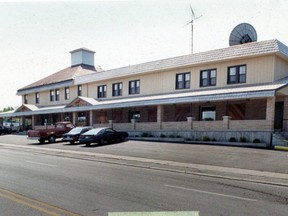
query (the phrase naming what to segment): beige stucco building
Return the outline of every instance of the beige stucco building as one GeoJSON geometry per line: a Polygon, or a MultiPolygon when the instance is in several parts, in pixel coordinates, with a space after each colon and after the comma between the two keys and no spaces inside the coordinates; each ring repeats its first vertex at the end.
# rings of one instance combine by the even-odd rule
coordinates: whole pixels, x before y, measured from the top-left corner
{"type": "Polygon", "coordinates": [[[266,41],[248,43],[215,50],[170,58],[105,71],[98,67],[94,67],[94,52],[85,48],[78,49],[71,52],[71,66],[18,90],[16,94],[22,97],[22,105],[13,112],[0,114],[0,118],[19,117],[23,128],[37,128],[46,126],[62,120],[69,120],[78,125],[107,126],[131,132],[148,131],[176,131],[191,134],[198,132],[235,132],[239,133],[248,132],[255,138],[258,132],[266,133],[266,138],[258,137],[268,143],[270,134],[276,131],[288,131],[288,47],[275,39],[266,41]]]}

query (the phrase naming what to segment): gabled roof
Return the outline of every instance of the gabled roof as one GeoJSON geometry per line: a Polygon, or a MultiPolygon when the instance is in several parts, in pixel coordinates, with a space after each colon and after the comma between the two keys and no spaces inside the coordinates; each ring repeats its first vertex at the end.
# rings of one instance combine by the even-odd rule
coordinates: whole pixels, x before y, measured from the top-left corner
{"type": "Polygon", "coordinates": [[[99,102],[93,98],[79,96],[76,98],[71,102],[67,105],[64,107],[71,107],[84,106],[95,105],[99,102]]]}
{"type": "Polygon", "coordinates": [[[77,77],[74,81],[75,85],[86,83],[102,80],[118,77],[145,73],[148,72],[154,72],[158,71],[197,65],[201,64],[205,64],[230,60],[235,59],[244,58],[263,55],[273,54],[277,54],[288,57],[288,47],[282,43],[275,39],[271,40],[256,42],[232,46],[225,48],[181,56],[148,62],[140,64],[123,67],[104,71],[99,73],[82,76],[77,77]]]}
{"type": "Polygon", "coordinates": [[[22,112],[31,111],[35,111],[39,109],[38,107],[32,104],[22,104],[21,106],[17,108],[14,112],[22,112]]]}
{"type": "Polygon", "coordinates": [[[77,65],[79,66],[69,67],[68,67],[53,74],[35,82],[22,88],[18,90],[18,94],[19,93],[22,91],[38,87],[46,85],[50,85],[67,81],[72,80],[76,77],[80,76],[94,73],[96,71],[95,67],[86,65],[77,65]]]}

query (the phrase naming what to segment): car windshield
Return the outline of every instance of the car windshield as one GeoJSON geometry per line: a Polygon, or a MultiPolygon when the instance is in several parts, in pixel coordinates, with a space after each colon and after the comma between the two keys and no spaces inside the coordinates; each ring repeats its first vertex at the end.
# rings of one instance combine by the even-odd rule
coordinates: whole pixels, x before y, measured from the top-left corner
{"type": "Polygon", "coordinates": [[[69,133],[71,134],[80,133],[83,128],[79,127],[75,128],[73,128],[69,133]]]}
{"type": "Polygon", "coordinates": [[[96,128],[94,129],[93,129],[85,133],[85,135],[93,135],[98,134],[104,131],[106,129],[104,128],[96,128]]]}

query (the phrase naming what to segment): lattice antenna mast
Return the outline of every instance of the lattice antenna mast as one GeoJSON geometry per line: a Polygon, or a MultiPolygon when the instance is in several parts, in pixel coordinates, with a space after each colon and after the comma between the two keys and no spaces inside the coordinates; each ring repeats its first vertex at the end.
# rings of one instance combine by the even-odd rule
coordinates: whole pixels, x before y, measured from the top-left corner
{"type": "Polygon", "coordinates": [[[203,16],[201,15],[197,17],[196,17],[192,7],[191,6],[190,4],[191,16],[191,21],[186,24],[187,25],[191,24],[191,54],[193,54],[193,22],[203,16]]]}

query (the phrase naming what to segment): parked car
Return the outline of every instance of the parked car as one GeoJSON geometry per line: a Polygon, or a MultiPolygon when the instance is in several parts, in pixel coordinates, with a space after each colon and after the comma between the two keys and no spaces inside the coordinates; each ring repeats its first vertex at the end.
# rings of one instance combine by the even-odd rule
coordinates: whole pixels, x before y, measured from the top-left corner
{"type": "Polygon", "coordinates": [[[44,143],[47,139],[49,143],[55,143],[56,139],[58,138],[62,138],[63,136],[63,134],[67,133],[72,129],[75,127],[71,122],[56,122],[54,128],[45,129],[31,130],[28,131],[28,139],[37,140],[41,143],[44,143]]]}
{"type": "Polygon", "coordinates": [[[79,141],[80,135],[92,129],[91,127],[78,127],[74,128],[70,131],[69,132],[64,134],[63,137],[62,141],[68,141],[71,143],[69,144],[73,144],[78,141],[79,141]]]}
{"type": "Polygon", "coordinates": [[[126,132],[117,131],[111,128],[107,128],[103,127],[105,128],[96,128],[89,131],[81,135],[79,140],[81,144],[82,143],[86,144],[86,146],[88,146],[92,143],[97,143],[101,145],[107,143],[109,143],[115,141],[124,141],[127,139],[128,135],[128,133],[126,132]]]}
{"type": "Polygon", "coordinates": [[[5,134],[10,134],[11,132],[12,131],[8,128],[2,125],[0,125],[0,135],[5,134]]]}

